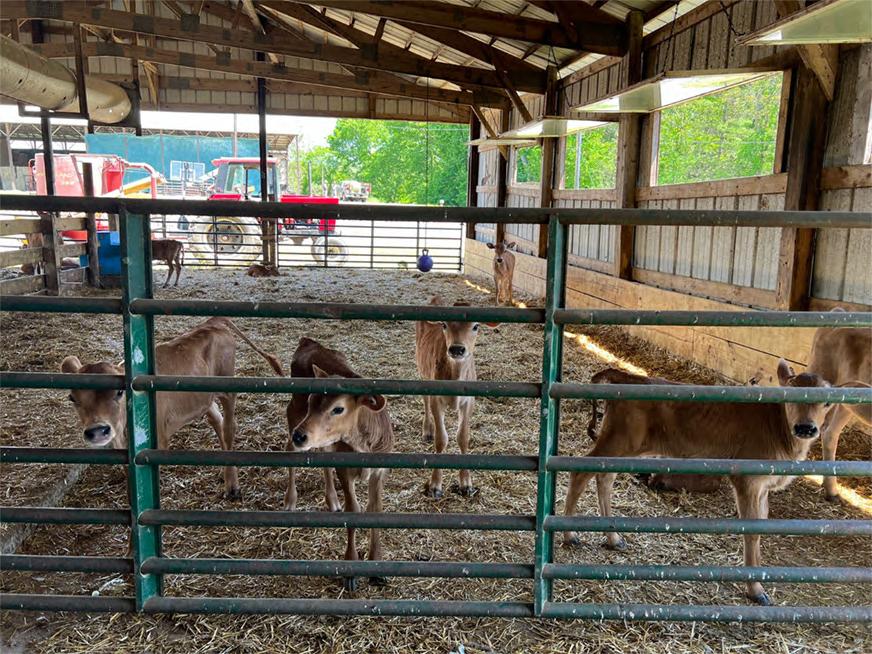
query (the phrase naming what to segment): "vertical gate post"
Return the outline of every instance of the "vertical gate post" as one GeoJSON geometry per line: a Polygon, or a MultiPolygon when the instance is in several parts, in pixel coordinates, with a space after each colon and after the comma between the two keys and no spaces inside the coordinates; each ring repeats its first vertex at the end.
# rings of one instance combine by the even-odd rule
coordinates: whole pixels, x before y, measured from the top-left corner
{"type": "Polygon", "coordinates": [[[128,451],[129,455],[128,476],[136,608],[141,611],[147,599],[161,594],[161,578],[157,575],[140,573],[143,560],[160,554],[160,527],[138,525],[139,515],[146,510],[159,508],[159,479],[157,466],[151,465],[142,466],[134,463],[135,456],[140,450],[157,448],[154,392],[133,391],[131,382],[137,375],[155,375],[153,325],[153,317],[131,314],[129,309],[132,299],[152,297],[152,285],[149,215],[129,214],[122,210],[119,215],[122,249],[123,312],[128,451]]]}
{"type": "Polygon", "coordinates": [[[544,529],[545,518],[553,513],[555,501],[556,473],[546,470],[547,459],[557,453],[559,426],[559,400],[550,398],[551,385],[562,378],[563,326],[554,322],[554,312],[564,306],[565,292],[566,226],[559,223],[557,216],[551,214],[548,225],[548,238],[545,317],[543,339],[542,388],[540,402],[540,422],[536,521],[534,588],[534,613],[538,616],[542,615],[544,605],[551,600],[552,581],[542,577],[543,567],[553,560],[553,533],[544,529]]]}

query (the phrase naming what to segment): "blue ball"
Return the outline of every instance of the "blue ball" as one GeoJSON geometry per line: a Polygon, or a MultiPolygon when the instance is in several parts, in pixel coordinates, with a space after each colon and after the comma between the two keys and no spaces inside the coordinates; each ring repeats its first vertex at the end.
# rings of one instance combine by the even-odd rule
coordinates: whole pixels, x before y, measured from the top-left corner
{"type": "Polygon", "coordinates": [[[419,257],[417,261],[417,268],[422,272],[429,272],[433,267],[433,260],[431,256],[429,256],[427,249],[424,249],[419,257]]]}

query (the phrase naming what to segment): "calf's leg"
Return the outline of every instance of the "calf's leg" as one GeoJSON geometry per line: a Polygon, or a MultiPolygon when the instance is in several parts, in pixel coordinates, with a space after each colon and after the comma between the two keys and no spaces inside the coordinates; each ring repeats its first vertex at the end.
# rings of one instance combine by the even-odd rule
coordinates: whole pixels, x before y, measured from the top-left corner
{"type": "MultiPolygon", "coordinates": [[[[459,412],[459,421],[457,437],[459,448],[462,454],[467,454],[469,450],[470,432],[470,421],[474,405],[474,401],[470,398],[467,402],[463,404],[459,412]]],[[[473,486],[471,480],[471,474],[469,470],[461,470],[459,473],[459,484],[458,491],[462,496],[469,497],[473,496],[477,491],[473,486]]]]}
{"type": "MultiPolygon", "coordinates": [[[[441,454],[447,449],[448,437],[444,422],[444,408],[438,404],[436,398],[431,398],[430,405],[435,426],[434,443],[436,453],[441,454]]],[[[432,473],[431,478],[425,489],[425,495],[435,498],[441,498],[443,495],[442,483],[443,473],[441,469],[434,469],[432,473]]]]}
{"type": "MultiPolygon", "coordinates": [[[[224,411],[223,427],[221,441],[222,448],[228,451],[233,451],[234,447],[237,424],[235,416],[235,404],[236,398],[235,394],[228,394],[218,398],[224,411]]],[[[241,493],[238,478],[238,470],[236,466],[226,466],[224,470],[225,476],[225,493],[227,498],[233,500],[237,500],[241,499],[241,493]]]]}
{"type": "MultiPolygon", "coordinates": [[[[344,508],[345,512],[360,512],[360,506],[356,494],[356,482],[357,470],[339,469],[337,471],[344,497],[344,508]]],[[[346,546],[345,559],[351,561],[360,560],[356,549],[355,534],[356,531],[354,527],[347,528],[347,542],[346,546]]],[[[343,578],[343,585],[345,590],[351,592],[355,590],[357,585],[356,578],[352,576],[343,578]]]]}
{"type": "Polygon", "coordinates": [[[176,277],[174,286],[178,286],[180,274],[182,269],[182,261],[183,251],[180,247],[175,257],[176,277]]]}
{"type": "MultiPolygon", "coordinates": [[[[602,473],[596,475],[597,490],[600,512],[602,517],[611,517],[611,496],[617,473],[602,473]]],[[[615,532],[606,532],[606,544],[607,549],[622,550],[626,549],[626,544],[625,539],[615,532]]]]}
{"type": "MultiPolygon", "coordinates": [[[[823,456],[826,460],[835,461],[838,444],[841,433],[854,416],[847,406],[839,404],[832,408],[826,418],[821,430],[821,437],[823,456]]],[[[824,497],[829,501],[837,501],[839,497],[838,492],[838,478],[834,476],[828,476],[823,478],[824,497]]]]}
{"type": "MultiPolygon", "coordinates": [[[[768,491],[752,478],[733,480],[737,510],[741,519],[766,519],[768,515],[768,491]]],[[[744,535],[744,561],[746,566],[760,566],[762,560],[760,535],[744,535]]],[[[759,581],[747,582],[747,594],[748,598],[760,605],[766,606],[771,605],[771,600],[759,581]]]]}
{"type": "MultiPolygon", "coordinates": [[[[590,481],[595,475],[594,473],[584,472],[572,472],[570,478],[570,482],[565,501],[564,512],[565,517],[575,515],[577,506],[578,500],[590,481]]],[[[582,544],[577,532],[571,531],[565,531],[563,538],[564,546],[572,546],[582,544]]]]}
{"type": "Polygon", "coordinates": [[[427,443],[433,442],[434,438],[434,422],[431,413],[431,398],[428,396],[424,396],[423,399],[424,411],[422,427],[422,434],[424,442],[427,443]]]}
{"type": "MultiPolygon", "coordinates": [[[[387,473],[387,469],[372,469],[368,484],[368,493],[367,512],[374,513],[381,513],[383,510],[383,495],[384,479],[387,473]]],[[[381,535],[381,530],[377,529],[371,529],[369,535],[368,561],[382,560],[381,535]]],[[[370,577],[370,583],[379,586],[384,586],[388,583],[386,577],[370,577]]]]}
{"type": "Polygon", "coordinates": [[[172,259],[168,259],[164,262],[167,265],[168,269],[167,277],[163,285],[163,289],[167,287],[174,271],[174,268],[172,259]]]}

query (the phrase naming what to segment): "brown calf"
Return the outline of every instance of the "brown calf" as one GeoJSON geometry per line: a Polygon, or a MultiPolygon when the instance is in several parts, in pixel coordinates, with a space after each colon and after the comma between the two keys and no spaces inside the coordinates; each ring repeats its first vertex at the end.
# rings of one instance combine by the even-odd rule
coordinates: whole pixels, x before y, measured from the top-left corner
{"type": "Polygon", "coordinates": [[[246,271],[246,275],[257,278],[262,277],[277,277],[281,275],[277,267],[273,263],[268,264],[252,263],[246,271]]]}
{"type": "MultiPolygon", "coordinates": [[[[807,371],[819,375],[837,386],[846,385],[851,382],[864,386],[872,384],[872,330],[865,328],[821,328],[816,331],[813,341],[807,371]]],[[[821,434],[823,457],[834,462],[841,433],[847,424],[855,417],[868,424],[872,424],[868,405],[856,405],[838,404],[833,406],[823,426],[821,434]]],[[[831,501],[838,499],[837,487],[838,483],[837,477],[825,477],[823,484],[825,498],[831,501]]]]}
{"type": "Polygon", "coordinates": [[[174,286],[178,285],[180,274],[184,260],[184,246],[182,242],[174,239],[153,239],[151,242],[152,256],[152,261],[162,261],[168,266],[168,275],[163,287],[167,287],[175,269],[176,277],[174,286]]]}
{"type": "MultiPolygon", "coordinates": [[[[474,322],[449,322],[417,321],[416,326],[416,364],[419,375],[426,380],[454,380],[473,381],[477,379],[474,358],[474,351],[480,325],[474,322]]],[[[457,411],[459,419],[457,439],[461,454],[469,451],[470,423],[475,397],[437,396],[424,396],[423,438],[427,442],[434,440],[436,453],[444,453],[448,443],[448,436],[444,421],[445,412],[449,409],[457,411]]],[[[442,497],[442,470],[434,469],[430,480],[425,487],[425,495],[436,498],[442,497]]],[[[472,486],[469,470],[460,470],[457,492],[466,497],[474,495],[478,490],[472,486]]],[[[441,298],[435,297],[431,299],[430,305],[441,305],[441,298]]],[[[455,302],[454,306],[469,306],[462,302],[455,302]]]]}
{"type": "MultiPolygon", "coordinates": [[[[189,376],[233,376],[235,372],[235,357],[237,336],[269,362],[277,374],[283,374],[280,364],[275,357],[261,350],[227,318],[213,317],[172,340],[155,345],[155,367],[159,374],[189,376]]],[[[167,448],[170,437],[184,426],[204,416],[217,435],[223,449],[232,451],[236,432],[235,407],[236,395],[231,393],[185,392],[157,392],[156,397],[156,427],[158,448],[167,448]],[[222,407],[224,414],[219,411],[218,404],[222,407]]],[[[69,397],[77,410],[86,444],[93,447],[125,448],[127,444],[124,391],[72,390],[69,397]]],[[[124,374],[123,362],[117,365],[106,361],[83,365],[76,356],[67,356],[60,369],[66,373],[111,374],[124,374]]],[[[240,492],[236,467],[230,466],[224,468],[225,496],[229,499],[240,499],[240,492]]]]}
{"type": "MultiPolygon", "coordinates": [[[[288,421],[290,433],[288,448],[298,452],[316,449],[332,449],[338,451],[371,452],[390,452],[393,448],[393,433],[386,400],[382,395],[318,394],[302,395],[296,394],[288,406],[288,421]],[[301,398],[305,398],[305,413],[297,420],[301,398]]],[[[348,367],[342,354],[325,348],[312,339],[302,338],[294,356],[293,377],[302,366],[309,367],[313,377],[360,378],[348,367]]],[[[388,470],[383,468],[367,469],[340,468],[337,472],[343,492],[345,512],[361,512],[355,487],[358,480],[368,481],[367,512],[381,512],[384,482],[388,470]]],[[[370,529],[367,560],[378,560],[382,558],[379,529],[370,529]]],[[[355,528],[348,527],[345,560],[359,560],[355,540],[355,528]]],[[[355,577],[345,577],[344,588],[352,592],[356,587],[355,577]]],[[[370,578],[371,583],[382,586],[385,582],[384,578],[370,578]]],[[[332,483],[332,474],[328,479],[328,502],[332,483]]]]}
{"type": "MultiPolygon", "coordinates": [[[[727,458],[734,459],[804,460],[825,418],[827,409],[823,404],[733,404],[669,401],[659,402],[645,401],[609,400],[605,402],[605,412],[596,443],[587,456],[628,457],[727,458]]],[[[767,519],[769,491],[784,489],[792,481],[792,477],[735,475],[729,478],[734,490],[739,517],[743,519],[767,519]]],[[[611,495],[616,473],[572,473],[565,503],[565,515],[574,515],[579,497],[592,477],[596,477],[599,505],[602,516],[611,516],[611,495]]],[[[830,384],[817,375],[808,373],[795,375],[783,359],[778,366],[779,383],[787,387],[826,387],[830,384]]],[[[645,383],[635,375],[616,369],[608,369],[593,376],[591,383],[645,383]]],[[[744,535],[744,559],[747,566],[760,566],[760,535],[744,535]]],[[[748,582],[747,596],[765,606],[771,602],[759,582],[748,582]]],[[[624,540],[616,532],[608,532],[607,548],[624,549],[624,540]]],[[[580,542],[575,532],[565,532],[564,543],[569,546],[580,542]]]]}
{"type": "Polygon", "coordinates": [[[494,280],[496,291],[496,300],[497,304],[501,303],[505,300],[510,306],[513,302],[513,274],[515,266],[515,255],[510,251],[516,248],[516,242],[508,243],[504,240],[496,244],[488,243],[487,247],[494,250],[493,270],[494,280]]]}

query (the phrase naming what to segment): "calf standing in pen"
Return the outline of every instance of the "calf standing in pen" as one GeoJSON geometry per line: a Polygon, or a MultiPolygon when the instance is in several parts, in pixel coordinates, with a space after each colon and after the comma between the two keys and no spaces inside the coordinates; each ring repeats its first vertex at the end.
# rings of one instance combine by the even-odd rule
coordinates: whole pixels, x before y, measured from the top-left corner
{"type": "Polygon", "coordinates": [[[516,248],[516,242],[508,243],[504,240],[496,244],[488,243],[487,247],[494,250],[493,271],[496,294],[496,302],[499,304],[506,300],[509,305],[513,304],[513,276],[515,265],[515,255],[510,251],[516,248]]]}
{"type": "MultiPolygon", "coordinates": [[[[816,331],[812,344],[807,371],[819,375],[837,386],[848,385],[867,386],[872,384],[872,330],[865,328],[820,328],[816,331]]],[[[867,424],[872,424],[872,413],[868,405],[856,405],[836,404],[832,408],[821,430],[821,439],[824,458],[834,462],[841,432],[855,416],[867,424]]],[[[836,477],[824,477],[823,485],[825,498],[831,501],[838,500],[838,481],[836,477]]]]}
{"type": "MultiPolygon", "coordinates": [[[[213,317],[174,339],[155,346],[155,367],[158,374],[178,376],[235,376],[236,338],[241,339],[266,360],[277,374],[284,375],[276,357],[261,350],[227,318],[213,317]]],[[[169,439],[180,429],[204,416],[217,435],[223,449],[233,450],[237,425],[235,417],[235,394],[199,392],[157,392],[156,397],[156,432],[159,449],[167,449],[169,439]]],[[[123,448],[127,446],[124,390],[79,390],[71,390],[69,398],[77,410],[86,444],[93,447],[123,448]]],[[[67,356],[62,363],[61,371],[67,373],[124,375],[123,362],[117,365],[106,361],[82,365],[76,356],[67,356]]],[[[224,494],[229,499],[241,498],[236,466],[224,467],[224,494]]]]}
{"type": "Polygon", "coordinates": [[[184,260],[184,247],[182,242],[174,239],[153,239],[151,242],[152,256],[152,261],[162,261],[168,266],[168,275],[163,287],[167,287],[174,271],[176,275],[174,286],[178,286],[180,274],[184,260]]]}
{"type": "MultiPolygon", "coordinates": [[[[603,421],[594,447],[587,456],[709,458],[784,460],[804,460],[823,423],[827,410],[824,404],[733,404],[671,401],[657,402],[645,401],[611,400],[605,402],[603,421]]],[[[785,488],[793,477],[733,475],[729,478],[734,490],[739,517],[745,519],[764,519],[768,517],[768,492],[785,488]]],[[[578,499],[592,477],[596,477],[599,506],[603,517],[611,516],[611,495],[616,473],[574,472],[571,477],[565,504],[565,515],[575,514],[578,499]]],[[[796,375],[782,359],[777,369],[780,385],[787,387],[828,387],[829,383],[816,374],[807,373],[796,375]]],[[[616,369],[607,369],[593,376],[591,383],[649,383],[632,374],[616,369]]],[[[761,565],[760,535],[744,535],[744,557],[746,566],[761,565]]],[[[755,581],[747,584],[747,595],[759,604],[768,605],[770,601],[761,584],[755,581]]],[[[625,542],[616,532],[607,532],[607,547],[623,550],[625,542]]],[[[566,545],[579,544],[579,537],[573,532],[566,532],[563,539],[566,545]]]]}
{"type": "MultiPolygon", "coordinates": [[[[474,349],[480,326],[477,322],[449,322],[417,321],[416,326],[416,364],[419,375],[426,380],[450,380],[473,381],[477,379],[474,358],[474,349]]],[[[475,397],[425,396],[424,400],[423,435],[425,441],[434,441],[436,454],[446,451],[449,437],[444,423],[445,412],[449,409],[457,410],[459,422],[457,433],[457,439],[461,454],[469,451],[470,423],[475,401],[475,397]]],[[[442,470],[434,469],[425,490],[427,497],[442,498],[442,470]]],[[[458,492],[467,497],[474,495],[477,490],[473,487],[469,470],[460,470],[458,492]]],[[[441,305],[440,298],[436,297],[431,299],[430,305],[441,305]]],[[[455,302],[454,306],[469,306],[465,303],[455,302]]]]}
{"type": "MultiPolygon", "coordinates": [[[[289,450],[306,451],[313,449],[329,449],[341,451],[388,453],[393,450],[393,432],[386,400],[382,395],[320,394],[299,395],[295,394],[288,406],[289,450]]],[[[325,378],[360,378],[358,374],[349,368],[342,354],[324,347],[312,339],[302,338],[293,358],[292,375],[325,378]],[[303,368],[311,369],[311,375],[298,375],[303,368]]],[[[345,512],[360,512],[355,483],[359,480],[368,481],[367,512],[382,512],[383,486],[388,469],[339,468],[337,472],[343,492],[345,512]]],[[[368,560],[381,560],[380,529],[370,529],[368,560]]],[[[348,527],[345,560],[359,560],[355,540],[355,528],[348,527]]],[[[325,477],[327,482],[328,504],[336,501],[332,475],[327,476],[325,468],[325,477]]],[[[344,588],[352,592],[356,587],[355,577],[345,577],[344,588]]],[[[286,505],[294,480],[291,468],[286,505]]],[[[371,578],[370,582],[377,585],[385,584],[384,578],[371,578]]],[[[297,492],[294,488],[293,495],[295,501],[297,492]]]]}

